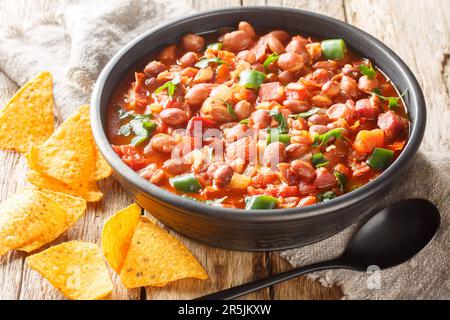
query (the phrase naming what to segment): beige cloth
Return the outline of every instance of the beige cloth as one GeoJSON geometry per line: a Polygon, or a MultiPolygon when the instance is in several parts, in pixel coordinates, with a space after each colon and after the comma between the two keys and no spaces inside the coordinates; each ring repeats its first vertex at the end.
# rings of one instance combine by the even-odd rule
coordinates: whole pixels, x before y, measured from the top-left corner
{"type": "MultiPolygon", "coordinates": [[[[62,120],[80,105],[89,102],[93,85],[101,69],[112,55],[123,45],[138,34],[170,18],[188,13],[193,11],[178,1],[150,0],[93,1],[65,1],[56,15],[43,16],[39,19],[25,24],[20,23],[0,32],[0,92],[11,87],[11,80],[20,85],[41,71],[46,70],[53,73],[55,84],[55,101],[62,120]]],[[[383,271],[379,274],[369,274],[338,270],[317,273],[309,276],[320,279],[324,285],[336,284],[341,285],[346,298],[357,299],[381,299],[450,298],[450,284],[449,261],[450,237],[449,224],[450,158],[444,155],[417,155],[412,166],[385,200],[386,204],[409,197],[420,197],[428,199],[437,204],[442,214],[442,226],[436,239],[414,259],[404,265],[383,271]],[[380,289],[368,289],[367,282],[372,288],[380,285],[380,289]]],[[[346,241],[356,226],[353,226],[335,236],[315,244],[281,253],[285,257],[294,265],[302,265],[331,258],[344,249],[346,241]]]]}

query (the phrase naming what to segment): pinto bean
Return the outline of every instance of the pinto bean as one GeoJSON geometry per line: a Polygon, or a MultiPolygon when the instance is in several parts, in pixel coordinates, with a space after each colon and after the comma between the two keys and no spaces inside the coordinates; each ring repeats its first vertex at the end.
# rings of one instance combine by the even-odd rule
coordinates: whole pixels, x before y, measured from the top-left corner
{"type": "Polygon", "coordinates": [[[170,153],[172,150],[175,143],[175,142],[174,138],[167,134],[160,133],[153,136],[150,141],[150,144],[153,149],[164,153],[170,153]]]}
{"type": "Polygon", "coordinates": [[[293,52],[288,52],[283,54],[282,54],[277,61],[278,66],[283,70],[287,71],[296,72],[302,69],[304,65],[305,61],[303,57],[303,56],[293,52]]]}
{"type": "Polygon", "coordinates": [[[193,81],[195,83],[202,83],[209,82],[213,79],[214,75],[214,73],[211,67],[207,67],[207,68],[202,69],[198,72],[193,81]]]}
{"type": "Polygon", "coordinates": [[[235,52],[240,51],[246,49],[249,45],[251,41],[251,36],[247,33],[241,30],[237,30],[239,31],[235,31],[225,34],[223,39],[223,43],[226,48],[230,50],[235,52]]]}
{"type": "Polygon", "coordinates": [[[312,165],[308,162],[301,160],[293,160],[291,164],[291,168],[296,174],[297,175],[303,179],[310,181],[315,177],[315,170],[312,165]]]}
{"type": "Polygon", "coordinates": [[[335,186],[336,182],[336,179],[334,175],[329,172],[326,168],[320,167],[322,168],[318,168],[315,170],[316,176],[316,177],[314,181],[315,186],[320,189],[330,189],[335,186]]]}
{"type": "Polygon", "coordinates": [[[252,38],[254,38],[256,35],[256,33],[254,29],[251,24],[245,21],[241,21],[238,25],[238,29],[244,32],[250,36],[252,38]]]}
{"type": "Polygon", "coordinates": [[[184,124],[188,121],[188,117],[186,113],[182,110],[177,108],[167,108],[169,109],[162,110],[159,115],[161,120],[165,123],[170,126],[177,127],[184,124]]]}
{"type": "Polygon", "coordinates": [[[284,162],[286,158],[286,153],[284,144],[280,142],[272,142],[265,148],[263,158],[263,163],[267,165],[271,165],[272,167],[276,167],[280,162],[284,162]]]}
{"type": "Polygon", "coordinates": [[[292,99],[288,100],[283,101],[283,105],[294,113],[299,113],[304,112],[310,109],[311,109],[311,105],[307,102],[302,100],[292,99]]]}
{"type": "Polygon", "coordinates": [[[244,51],[240,51],[237,55],[237,57],[239,60],[243,60],[251,64],[254,64],[256,61],[256,56],[254,52],[249,50],[242,50],[244,51]]]}
{"type": "Polygon", "coordinates": [[[197,84],[191,87],[187,92],[185,96],[185,98],[186,102],[190,105],[199,105],[203,103],[208,97],[210,93],[212,87],[208,84],[200,83],[202,84],[197,84]]]}
{"type": "Polygon", "coordinates": [[[312,123],[314,125],[326,125],[329,121],[329,117],[324,113],[317,113],[309,117],[308,121],[312,123]]]}
{"type": "Polygon", "coordinates": [[[272,119],[268,111],[263,109],[259,109],[252,113],[251,117],[256,127],[260,129],[267,128],[265,127],[269,126],[272,121],[272,119]]]}
{"type": "Polygon", "coordinates": [[[358,82],[358,86],[359,90],[367,92],[372,92],[374,89],[379,87],[379,83],[378,79],[374,78],[375,79],[370,79],[365,75],[361,77],[360,77],[358,82]]]}
{"type": "Polygon", "coordinates": [[[190,67],[194,65],[197,61],[197,54],[194,52],[191,51],[186,53],[179,59],[180,64],[184,67],[190,67]]]}
{"type": "Polygon", "coordinates": [[[219,123],[227,122],[235,120],[234,119],[234,115],[229,112],[227,106],[222,101],[218,100],[214,100],[213,105],[212,103],[212,108],[209,113],[213,120],[219,123]]]}
{"type": "Polygon", "coordinates": [[[289,71],[283,71],[278,74],[278,79],[283,85],[287,85],[288,83],[295,82],[297,79],[294,73],[293,73],[289,71]]]}
{"type": "Polygon", "coordinates": [[[162,167],[162,169],[169,173],[170,174],[174,175],[178,175],[186,172],[190,170],[191,166],[191,164],[186,161],[182,158],[172,158],[174,159],[169,159],[165,161],[162,167]]]}
{"type": "Polygon", "coordinates": [[[361,99],[356,102],[355,109],[358,116],[359,117],[370,119],[375,119],[378,117],[379,111],[379,107],[372,104],[370,99],[361,99]]]}
{"type": "Polygon", "coordinates": [[[224,164],[220,166],[219,166],[214,173],[214,181],[217,186],[222,188],[227,186],[229,184],[234,172],[233,168],[229,165],[228,164],[224,164]]]}
{"type": "Polygon", "coordinates": [[[330,97],[334,97],[338,95],[339,93],[340,86],[338,82],[330,80],[323,84],[322,89],[322,93],[327,96],[330,97]]]}
{"type": "Polygon", "coordinates": [[[300,157],[310,150],[310,146],[297,143],[292,143],[288,145],[285,150],[286,152],[286,156],[290,159],[296,159],[300,157]]]}
{"type": "Polygon", "coordinates": [[[184,48],[189,51],[191,51],[200,52],[204,46],[205,42],[204,38],[196,34],[189,33],[191,34],[186,34],[182,39],[182,43],[184,48]]]}
{"type": "Polygon", "coordinates": [[[240,100],[234,107],[235,111],[239,119],[243,119],[247,118],[251,115],[252,109],[253,109],[251,104],[248,101],[244,100],[240,100]]]}
{"type": "Polygon", "coordinates": [[[272,36],[267,38],[267,45],[272,52],[277,52],[275,53],[281,54],[285,49],[281,41],[276,38],[272,36]]]}
{"type": "Polygon", "coordinates": [[[359,94],[358,85],[356,81],[353,78],[343,75],[340,84],[340,89],[345,92],[349,94],[352,97],[357,97],[359,94]]]}
{"type": "Polygon", "coordinates": [[[327,109],[326,113],[329,119],[333,121],[335,121],[339,119],[340,118],[347,120],[351,119],[353,116],[354,111],[350,107],[345,104],[341,103],[337,103],[327,109]]]}
{"type": "Polygon", "coordinates": [[[297,130],[301,131],[304,130],[308,130],[309,127],[307,122],[305,119],[301,118],[298,118],[291,122],[291,128],[297,130]]]}
{"type": "Polygon", "coordinates": [[[311,98],[311,103],[316,106],[319,107],[329,107],[333,102],[333,100],[327,96],[326,95],[318,94],[320,95],[316,95],[311,98]]]}
{"type": "Polygon", "coordinates": [[[156,61],[154,60],[147,64],[144,70],[145,75],[149,77],[155,77],[160,73],[163,71],[167,70],[167,68],[162,62],[156,61]]]}
{"type": "Polygon", "coordinates": [[[285,43],[290,37],[289,33],[285,32],[287,31],[279,30],[273,30],[267,34],[267,36],[276,38],[277,39],[283,43],[285,43]]]}
{"type": "Polygon", "coordinates": [[[314,125],[309,128],[309,133],[313,136],[319,134],[319,135],[329,131],[330,129],[330,128],[324,125],[314,125]]]}

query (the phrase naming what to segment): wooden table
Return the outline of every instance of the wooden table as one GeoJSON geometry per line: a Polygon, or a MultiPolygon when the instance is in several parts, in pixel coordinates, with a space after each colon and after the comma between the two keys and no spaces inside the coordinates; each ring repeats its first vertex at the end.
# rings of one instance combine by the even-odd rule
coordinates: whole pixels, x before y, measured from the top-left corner
{"type": "MultiPolygon", "coordinates": [[[[447,128],[450,122],[449,76],[450,72],[449,55],[450,51],[450,1],[430,0],[296,0],[221,0],[192,0],[187,2],[197,10],[203,10],[231,6],[254,5],[272,5],[299,8],[323,13],[352,24],[368,32],[383,41],[401,56],[415,73],[425,92],[429,114],[427,129],[422,147],[423,151],[448,152],[450,148],[450,139],[447,128]]],[[[275,253],[250,253],[234,252],[210,247],[182,237],[182,241],[190,248],[206,269],[210,277],[207,281],[182,280],[158,289],[151,288],[126,290],[114,274],[115,289],[112,299],[167,299],[190,298],[279,272],[288,269],[289,265],[275,253]]],[[[0,259],[0,299],[63,299],[62,295],[35,271],[31,271],[24,263],[25,254],[13,251],[0,259]]],[[[100,183],[105,196],[102,202],[89,206],[87,213],[75,226],[53,243],[76,239],[98,242],[103,222],[116,211],[130,204],[132,200],[112,177],[100,183]]],[[[339,288],[323,288],[317,283],[303,277],[263,290],[245,297],[249,299],[338,299],[341,295],[339,288]]],[[[43,13],[54,11],[58,4],[57,0],[1,0],[0,5],[0,27],[26,20],[30,20],[43,13]]],[[[3,200],[25,186],[26,164],[23,157],[13,152],[0,152],[0,200],[3,200]]],[[[0,104],[4,104],[18,87],[12,86],[0,87],[0,104]]]]}

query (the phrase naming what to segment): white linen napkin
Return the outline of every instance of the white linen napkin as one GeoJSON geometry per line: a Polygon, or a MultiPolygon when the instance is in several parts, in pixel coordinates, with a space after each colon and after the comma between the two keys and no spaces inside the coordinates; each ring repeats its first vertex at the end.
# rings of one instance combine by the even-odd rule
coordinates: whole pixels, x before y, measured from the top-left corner
{"type": "MultiPolygon", "coordinates": [[[[0,92],[11,92],[12,82],[21,85],[43,70],[49,71],[53,74],[55,83],[54,94],[60,120],[67,118],[78,106],[89,102],[92,88],[99,73],[108,60],[119,48],[138,34],[171,18],[189,13],[194,10],[177,1],[147,0],[97,1],[82,0],[84,1],[64,1],[56,14],[45,15],[36,20],[25,23],[20,22],[0,32],[0,92]]],[[[392,192],[385,198],[385,205],[401,199],[419,197],[431,200],[439,207],[442,215],[442,225],[438,235],[417,257],[398,267],[379,272],[359,273],[350,271],[336,270],[316,273],[308,276],[314,278],[319,278],[323,285],[341,285],[345,298],[354,299],[450,299],[450,233],[449,224],[450,212],[449,208],[450,184],[450,158],[445,155],[431,154],[419,154],[392,192]]],[[[330,238],[308,246],[280,253],[295,266],[328,259],[342,251],[348,239],[357,226],[353,226],[330,238]]]]}

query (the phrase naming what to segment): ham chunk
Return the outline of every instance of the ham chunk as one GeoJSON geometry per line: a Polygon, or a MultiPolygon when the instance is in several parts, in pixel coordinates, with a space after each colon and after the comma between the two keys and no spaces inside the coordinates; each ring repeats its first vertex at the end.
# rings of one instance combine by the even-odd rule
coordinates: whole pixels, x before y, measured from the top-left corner
{"type": "Polygon", "coordinates": [[[266,83],[262,84],[259,90],[259,97],[261,101],[276,101],[281,103],[284,99],[284,90],[283,85],[279,82],[269,82],[271,83],[266,83]]]}
{"type": "Polygon", "coordinates": [[[407,120],[399,116],[392,111],[389,111],[380,115],[379,115],[377,123],[379,127],[383,130],[387,138],[393,138],[397,135],[404,133],[407,127],[407,120]]]}

